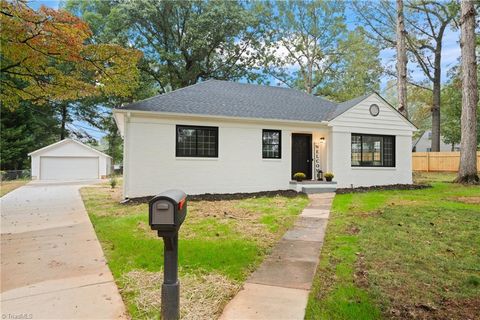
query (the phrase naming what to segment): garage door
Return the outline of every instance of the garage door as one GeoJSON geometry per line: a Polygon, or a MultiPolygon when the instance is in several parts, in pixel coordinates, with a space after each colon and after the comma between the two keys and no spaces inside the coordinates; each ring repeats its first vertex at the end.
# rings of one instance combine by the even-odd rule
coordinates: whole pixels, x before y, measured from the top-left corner
{"type": "Polygon", "coordinates": [[[75,180],[98,179],[98,167],[99,169],[98,157],[40,157],[40,180],[75,180]]]}

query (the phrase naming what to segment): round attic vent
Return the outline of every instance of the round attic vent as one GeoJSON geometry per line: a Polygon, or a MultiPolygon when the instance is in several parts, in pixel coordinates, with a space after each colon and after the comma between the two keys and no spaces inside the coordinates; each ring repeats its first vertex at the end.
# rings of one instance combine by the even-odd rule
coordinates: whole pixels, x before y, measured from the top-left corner
{"type": "Polygon", "coordinates": [[[379,111],[379,106],[376,104],[372,104],[369,109],[371,115],[375,117],[376,116],[378,116],[380,109],[379,111]]]}

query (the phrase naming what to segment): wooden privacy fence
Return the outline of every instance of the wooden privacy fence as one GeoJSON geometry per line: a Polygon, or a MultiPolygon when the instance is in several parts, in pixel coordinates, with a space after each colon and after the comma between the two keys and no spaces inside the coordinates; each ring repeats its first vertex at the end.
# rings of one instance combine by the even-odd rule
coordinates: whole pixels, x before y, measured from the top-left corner
{"type": "MultiPolygon", "coordinates": [[[[412,165],[413,171],[434,171],[457,172],[459,167],[460,152],[413,152],[412,155],[412,165]]],[[[480,168],[480,152],[477,152],[477,168],[480,168]]]]}

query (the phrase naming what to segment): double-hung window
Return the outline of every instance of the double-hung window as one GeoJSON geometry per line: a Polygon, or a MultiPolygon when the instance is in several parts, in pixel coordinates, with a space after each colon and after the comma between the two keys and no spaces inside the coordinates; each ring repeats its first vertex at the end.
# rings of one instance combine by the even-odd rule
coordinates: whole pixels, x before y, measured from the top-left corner
{"type": "Polygon", "coordinates": [[[262,157],[265,159],[281,159],[281,130],[275,130],[263,129],[262,136],[262,157]]]}
{"type": "Polygon", "coordinates": [[[176,157],[210,157],[214,158],[218,157],[218,127],[189,126],[183,125],[176,125],[176,157]]]}
{"type": "Polygon", "coordinates": [[[395,167],[395,136],[359,134],[352,134],[351,139],[351,163],[352,167],[395,167]]]}

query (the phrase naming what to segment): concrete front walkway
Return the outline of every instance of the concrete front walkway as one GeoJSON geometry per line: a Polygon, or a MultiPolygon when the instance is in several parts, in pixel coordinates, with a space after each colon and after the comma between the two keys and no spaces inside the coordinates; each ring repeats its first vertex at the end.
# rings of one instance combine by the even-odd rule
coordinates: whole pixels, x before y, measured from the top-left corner
{"type": "Polygon", "coordinates": [[[26,314],[28,319],[121,319],[126,318],[124,305],[104,257],[103,253],[85,209],[79,193],[79,188],[88,183],[47,183],[33,182],[2,197],[0,201],[1,207],[1,313],[3,319],[13,319],[26,314]]]}
{"type": "Polygon", "coordinates": [[[331,206],[335,193],[309,194],[310,204],[302,212],[291,230],[287,231],[281,240],[273,250],[271,254],[249,278],[242,289],[225,308],[220,319],[224,320],[239,319],[304,319],[309,293],[318,263],[321,249],[331,206]]]}

